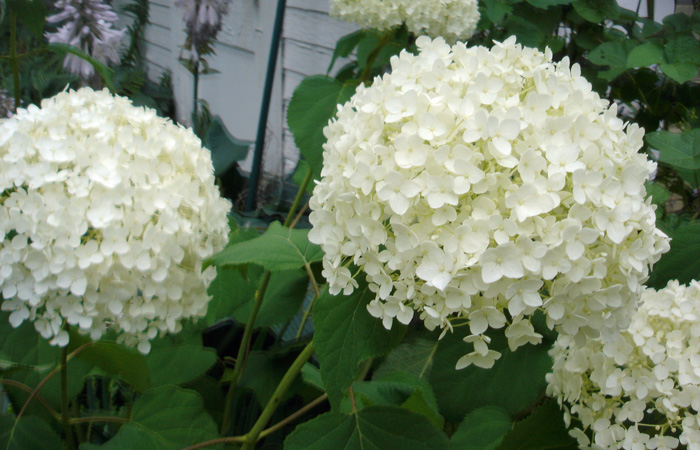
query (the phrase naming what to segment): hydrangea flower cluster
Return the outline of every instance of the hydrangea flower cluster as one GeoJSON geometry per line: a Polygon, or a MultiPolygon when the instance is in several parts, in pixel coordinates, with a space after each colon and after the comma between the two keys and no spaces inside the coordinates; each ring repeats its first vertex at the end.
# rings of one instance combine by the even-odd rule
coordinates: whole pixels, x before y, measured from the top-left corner
{"type": "MultiPolygon", "coordinates": [[[[52,33],[47,33],[46,37],[50,43],[63,43],[78,48],[100,62],[105,63],[117,64],[120,60],[119,49],[125,30],[114,29],[113,25],[118,21],[118,17],[109,5],[100,0],[57,0],[55,7],[61,11],[45,19],[50,23],[58,23],[65,22],[58,30],[52,33]]],[[[69,54],[64,61],[64,68],[84,80],[90,79],[95,73],[93,66],[82,58],[69,54]]]]}
{"type": "Polygon", "coordinates": [[[671,281],[666,288],[659,291],[647,288],[642,295],[639,310],[635,313],[628,329],[612,340],[588,340],[583,346],[568,336],[561,336],[551,351],[554,360],[553,373],[548,375],[548,393],[556,397],[565,408],[567,423],[574,416],[579,424],[570,431],[578,440],[581,448],[642,450],[647,449],[675,449],[680,443],[690,449],[700,448],[700,283],[694,281],[688,286],[682,286],[676,281],[671,281]],[[593,434],[593,442],[587,436],[586,431],[593,434]]]}
{"type": "Polygon", "coordinates": [[[194,62],[199,61],[200,53],[206,45],[215,39],[222,26],[222,17],[228,13],[228,4],[231,0],[175,0],[175,4],[183,10],[183,19],[185,23],[185,30],[188,37],[187,44],[188,49],[194,62]]]}
{"type": "Polygon", "coordinates": [[[0,124],[0,287],[3,297],[2,310],[11,312],[9,320],[15,328],[28,319],[42,336],[63,347],[68,341],[68,333],[61,328],[64,321],[97,340],[109,326],[119,333],[119,340],[146,353],[150,348],[149,341],[161,332],[179,332],[182,320],[205,315],[208,302],[207,287],[217,273],[215,267],[202,271],[203,260],[224,247],[229,229],[226,214],[231,204],[221,197],[216,186],[210,154],[191,131],[157,116],[154,110],[132,106],[129,99],[86,88],[62,93],[41,102],[41,108],[32,105],[0,124]]]}
{"type": "Polygon", "coordinates": [[[416,35],[426,35],[434,38],[441,36],[449,42],[464,41],[473,35],[480,17],[476,0],[396,0],[330,0],[330,15],[348,22],[354,22],[360,26],[382,30],[386,30],[404,23],[409,31],[416,35]]]}
{"type": "Polygon", "coordinates": [[[453,321],[469,324],[474,351],[463,357],[457,365],[490,367],[500,354],[488,347],[487,329],[504,327],[511,349],[542,339],[529,320],[538,308],[545,312],[548,325],[567,335],[581,337],[615,333],[627,326],[650,265],[669,249],[668,238],[655,227],[654,208],[646,198],[644,183],[655,165],[637,150],[642,146],[643,130],[616,118],[616,109],[592,91],[577,65],[551,63],[551,53],[519,46],[513,38],[489,48],[446,44],[444,40],[419,37],[417,56],[404,52],[391,60],[392,70],[368,87],[361,85],[348,103],[338,107],[337,118],[325,128],[323,175],[310,200],[312,230],[308,237],[324,249],[324,272],[332,293],[351,292],[356,285],[349,264],[354,264],[363,270],[376,297],[367,308],[389,328],[394,319],[407,324],[416,312],[429,329],[451,327],[453,321]]]}

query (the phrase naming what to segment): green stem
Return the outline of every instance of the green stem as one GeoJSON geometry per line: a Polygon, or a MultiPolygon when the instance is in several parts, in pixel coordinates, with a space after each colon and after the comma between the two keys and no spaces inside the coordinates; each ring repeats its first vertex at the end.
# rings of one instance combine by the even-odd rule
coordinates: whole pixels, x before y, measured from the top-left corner
{"type": "Polygon", "coordinates": [[[220,432],[221,436],[225,436],[231,424],[231,412],[238,382],[245,369],[245,365],[256,318],[261,306],[271,276],[271,272],[267,271],[264,277],[260,288],[257,292],[252,312],[250,318],[247,322],[243,337],[240,344],[231,380],[225,401],[225,407],[220,432]]]}
{"type": "Polygon", "coordinates": [[[365,82],[368,78],[373,66],[374,62],[376,59],[383,46],[389,42],[391,37],[394,33],[393,29],[388,31],[382,35],[378,44],[372,51],[369,55],[365,66],[358,80],[360,84],[361,83],[365,82]]]}
{"type": "Polygon", "coordinates": [[[301,184],[300,185],[295,198],[284,222],[284,226],[289,226],[293,219],[296,211],[305,193],[307,185],[308,185],[311,179],[312,174],[312,170],[309,168],[301,184]]]}
{"type": "Polygon", "coordinates": [[[66,443],[69,450],[75,449],[75,444],[72,426],[70,422],[69,409],[69,405],[67,389],[67,383],[68,379],[67,370],[68,356],[67,347],[62,347],[60,351],[60,384],[61,406],[61,415],[65,436],[66,443]]]}
{"type": "Polygon", "coordinates": [[[198,137],[200,132],[198,125],[198,92],[199,70],[199,63],[198,61],[194,63],[193,72],[193,99],[192,122],[192,127],[198,137]]]}
{"type": "Polygon", "coordinates": [[[296,378],[304,365],[314,353],[314,346],[312,340],[301,352],[283,377],[261,414],[252,428],[245,436],[245,442],[242,447],[242,450],[249,450],[253,449],[261,433],[281,402],[284,395],[296,378]]]}
{"type": "Polygon", "coordinates": [[[14,98],[15,100],[13,113],[15,113],[20,104],[20,89],[19,58],[17,54],[17,19],[12,7],[10,7],[9,10],[10,34],[10,61],[14,87],[14,98]]]}

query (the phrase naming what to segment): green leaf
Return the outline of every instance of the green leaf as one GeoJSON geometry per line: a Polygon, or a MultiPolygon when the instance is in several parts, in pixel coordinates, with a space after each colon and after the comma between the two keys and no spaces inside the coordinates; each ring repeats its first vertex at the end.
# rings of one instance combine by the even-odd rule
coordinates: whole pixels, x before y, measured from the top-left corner
{"type": "MultiPolygon", "coordinates": [[[[426,417],[437,428],[442,429],[445,419],[439,414],[437,401],[430,385],[416,376],[399,372],[393,372],[369,381],[361,381],[353,383],[354,396],[358,405],[367,406],[380,405],[399,406],[426,417]]],[[[351,412],[351,402],[344,400],[342,412],[351,412]]]]}
{"type": "MultiPolygon", "coordinates": [[[[304,160],[300,159],[295,170],[293,175],[293,179],[297,186],[301,186],[302,183],[307,174],[311,169],[308,163],[304,160]]],[[[305,190],[307,194],[312,194],[315,187],[315,184],[312,182],[308,182],[306,186],[305,190]]]]}
{"type": "Polygon", "coordinates": [[[550,399],[533,411],[529,416],[515,424],[510,432],[505,435],[501,443],[497,450],[574,450],[578,448],[576,441],[568,435],[563,418],[563,414],[554,400],[550,399]]]}
{"type": "MultiPolygon", "coordinates": [[[[68,53],[72,54],[85,60],[91,64],[100,76],[105,85],[111,92],[115,92],[116,89],[112,78],[114,71],[109,67],[78,48],[70,46],[71,45],[60,43],[49,43],[48,48],[59,54],[68,53]]],[[[39,0],[31,0],[35,2],[39,0]]]]}
{"type": "Polygon", "coordinates": [[[462,422],[456,432],[452,435],[451,440],[452,448],[463,450],[492,450],[496,449],[503,439],[503,436],[512,428],[512,422],[510,417],[506,411],[499,407],[487,406],[475,410],[469,413],[462,422]]]}
{"type": "Polygon", "coordinates": [[[682,35],[669,40],[666,44],[664,49],[666,57],[669,63],[683,63],[700,64],[700,42],[692,37],[687,35],[682,35]]]}
{"type": "Polygon", "coordinates": [[[377,450],[390,449],[413,450],[448,450],[449,442],[444,433],[434,427],[423,417],[401,408],[388,406],[374,406],[350,415],[343,415],[339,421],[333,413],[323,414],[297,427],[284,441],[284,450],[327,450],[332,449],[355,450],[377,450]]]}
{"type": "MultiPolygon", "coordinates": [[[[213,420],[204,409],[202,399],[196,392],[173,386],[163,386],[148,391],[135,401],[132,410],[131,421],[124,424],[113,438],[98,448],[104,450],[144,449],[153,450],[172,450],[189,446],[206,441],[218,438],[217,427],[213,420]]],[[[223,445],[206,447],[213,449],[222,449],[223,445]]]]}
{"type": "Polygon", "coordinates": [[[299,268],[311,263],[322,260],[323,252],[319,246],[308,241],[307,235],[310,230],[290,229],[277,222],[273,222],[262,236],[238,243],[227,247],[217,254],[213,256],[206,262],[205,266],[214,265],[221,267],[243,266],[250,263],[259,265],[270,271],[281,271],[299,268]]]}
{"type": "Polygon", "coordinates": [[[669,198],[670,193],[667,188],[663,185],[657,182],[646,182],[645,184],[647,196],[651,196],[653,204],[657,206],[656,214],[657,218],[663,215],[664,208],[665,204],[669,198]]]}
{"type": "Polygon", "coordinates": [[[670,234],[671,240],[670,251],[662,256],[660,260],[655,265],[648,280],[647,285],[656,289],[660,289],[666,286],[669,280],[676,279],[682,284],[688,283],[694,279],[700,279],[700,258],[697,257],[700,252],[700,221],[692,221],[694,222],[685,223],[672,230],[670,234]]]}
{"type": "Polygon", "coordinates": [[[511,15],[506,19],[505,28],[507,29],[516,36],[519,43],[531,47],[537,47],[544,43],[546,37],[544,33],[542,33],[536,24],[531,22],[516,15],[511,15]]]}
{"type": "Polygon", "coordinates": [[[375,296],[362,277],[358,277],[359,287],[350,295],[333,296],[326,291],[318,298],[314,307],[313,321],[315,332],[314,341],[316,345],[322,379],[332,405],[335,409],[339,406],[344,390],[349,387],[359,372],[359,364],[365,359],[383,355],[397,345],[405,332],[405,327],[395,324],[391,331],[384,328],[381,320],[373,317],[367,311],[366,306],[375,296]]]}
{"type": "Polygon", "coordinates": [[[301,371],[303,381],[317,388],[322,391],[325,391],[320,371],[317,367],[307,362],[303,367],[301,371]]]}
{"type": "Polygon", "coordinates": [[[8,415],[0,416],[0,449],[5,450],[27,450],[31,449],[52,450],[61,450],[63,446],[61,439],[51,428],[47,423],[35,416],[24,416],[15,424],[15,417],[8,415]]]}
{"type": "MultiPolygon", "coordinates": [[[[3,377],[20,382],[30,387],[35,387],[48,373],[47,369],[53,369],[58,365],[60,351],[58,347],[51,346],[46,339],[42,338],[36,330],[31,322],[26,321],[16,329],[9,324],[9,312],[0,312],[0,357],[8,364],[13,366],[11,371],[3,374],[3,377]]],[[[77,357],[68,362],[68,395],[71,399],[83,389],[84,379],[93,367],[77,357]]],[[[60,376],[52,376],[40,391],[40,395],[55,409],[60,408],[60,376]]],[[[10,386],[2,387],[9,395],[14,405],[21,407],[30,394],[10,386]]],[[[42,406],[34,401],[28,407],[27,413],[44,417],[50,417],[42,406]]]]}
{"type": "Polygon", "coordinates": [[[225,126],[220,117],[217,115],[212,117],[208,127],[205,131],[203,141],[205,147],[209,149],[211,153],[212,161],[216,176],[220,176],[226,173],[235,162],[245,159],[249,151],[252,142],[238,139],[232,136],[225,126]]]}
{"type": "MultiPolygon", "coordinates": [[[[142,392],[150,387],[149,372],[145,356],[133,349],[127,348],[120,344],[114,342],[104,341],[94,343],[80,352],[77,357],[99,368],[110,375],[116,376],[128,383],[138,392],[142,392]]],[[[73,350],[81,345],[82,342],[88,342],[87,338],[77,335],[77,333],[71,333],[71,340],[69,346],[69,350],[73,350]]]]}
{"type": "Polygon", "coordinates": [[[355,81],[342,82],[327,76],[312,76],[304,79],[295,90],[288,106],[287,115],[287,121],[297,146],[313,171],[314,179],[319,179],[323,163],[322,144],[326,141],[322,130],[336,114],[338,105],[346,102],[354,93],[357,85],[355,81]]]}
{"type": "Polygon", "coordinates": [[[500,0],[483,0],[479,2],[480,8],[484,8],[485,14],[492,23],[498,23],[503,20],[506,16],[512,12],[512,6],[509,4],[500,0]]]}
{"type": "Polygon", "coordinates": [[[362,39],[367,31],[363,28],[342,37],[337,41],[327,73],[330,73],[337,59],[348,57],[362,39]]]}
{"type": "Polygon", "coordinates": [[[469,330],[457,329],[440,340],[435,356],[430,381],[442,413],[448,421],[461,422],[465,415],[475,409],[489,405],[501,407],[513,416],[531,406],[544,392],[546,385],[545,376],[551,369],[551,361],[548,354],[549,345],[546,341],[539,345],[524,345],[512,353],[508,347],[507,340],[501,330],[490,335],[492,340],[489,347],[503,354],[491,369],[484,369],[474,366],[459,370],[454,369],[458,359],[470,351],[472,347],[462,341],[469,330]]]}
{"type": "Polygon", "coordinates": [[[634,48],[629,54],[627,60],[627,68],[647,67],[655,64],[659,64],[665,62],[663,49],[650,42],[648,42],[634,48]]]}
{"type": "Polygon", "coordinates": [[[46,4],[43,0],[8,0],[7,5],[16,15],[18,20],[34,34],[38,38],[42,38],[47,11],[46,4]]]}
{"type": "Polygon", "coordinates": [[[660,161],[681,169],[692,170],[700,169],[700,128],[687,130],[682,133],[673,133],[666,131],[658,131],[647,134],[646,137],[647,143],[652,147],[660,151],[659,161],[660,161]]]}
{"type": "Polygon", "coordinates": [[[605,19],[616,19],[620,14],[620,8],[616,0],[577,0],[572,3],[575,10],[581,17],[588,21],[596,24],[600,23],[605,19]]]}
{"type": "Polygon", "coordinates": [[[547,9],[551,6],[561,5],[568,4],[572,3],[573,0],[526,0],[529,4],[537,8],[547,9]]]}
{"type": "Polygon", "coordinates": [[[699,70],[698,65],[689,63],[676,63],[672,64],[661,64],[659,67],[664,74],[681,84],[694,78],[698,75],[699,70]]]}
{"type": "Polygon", "coordinates": [[[171,384],[176,385],[183,384],[194,380],[205,374],[216,361],[216,353],[214,349],[208,347],[187,344],[158,347],[153,349],[147,356],[146,360],[150,373],[151,384],[155,387],[171,384]]]}
{"type": "Polygon", "coordinates": [[[381,363],[373,372],[373,378],[378,378],[393,372],[401,372],[414,375],[422,379],[429,379],[435,353],[439,342],[436,336],[428,332],[412,333],[409,329],[409,333],[404,341],[386,355],[381,363]]]}
{"type": "Polygon", "coordinates": [[[625,67],[627,60],[627,55],[622,45],[618,42],[605,42],[589,52],[587,56],[588,60],[595,64],[602,65],[606,65],[612,67],[625,67]]]}
{"type": "MultiPolygon", "coordinates": [[[[207,314],[207,323],[212,324],[221,319],[230,316],[242,323],[248,323],[252,312],[256,293],[261,284],[263,271],[255,266],[247,269],[247,279],[237,268],[218,268],[217,277],[210,286],[208,292],[212,297],[207,314]]],[[[255,327],[261,327],[270,326],[287,321],[294,317],[301,307],[308,288],[308,275],[302,268],[284,271],[276,272],[271,275],[262,305],[256,318],[255,327]]]]}
{"type": "MultiPolygon", "coordinates": [[[[278,385],[297,356],[299,352],[292,352],[288,350],[284,352],[258,351],[251,351],[246,361],[246,368],[239,382],[241,387],[248,388],[253,391],[259,404],[263,406],[267,404],[278,385]]],[[[293,386],[287,392],[282,400],[291,397],[296,390],[293,386]]],[[[301,380],[297,378],[294,383],[299,387],[301,380]]]]}

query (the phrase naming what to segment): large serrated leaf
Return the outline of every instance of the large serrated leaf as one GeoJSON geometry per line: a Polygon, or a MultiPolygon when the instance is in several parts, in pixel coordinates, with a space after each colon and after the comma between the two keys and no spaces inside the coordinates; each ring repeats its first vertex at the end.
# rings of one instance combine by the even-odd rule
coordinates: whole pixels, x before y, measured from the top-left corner
{"type": "Polygon", "coordinates": [[[323,256],[323,252],[319,246],[309,242],[307,237],[309,230],[290,229],[277,222],[273,222],[263,235],[256,238],[231,245],[212,257],[206,262],[206,266],[213,265],[225,267],[243,266],[249,264],[258,264],[271,272],[296,269],[321,260],[323,256]]]}
{"type": "Polygon", "coordinates": [[[351,415],[343,415],[340,420],[332,413],[323,414],[299,426],[285,439],[284,450],[327,450],[332,449],[355,450],[379,450],[390,449],[413,450],[448,450],[449,442],[446,436],[423,417],[399,407],[383,406],[372,406],[351,415]]]}
{"type": "Polygon", "coordinates": [[[321,375],[331,403],[335,409],[339,406],[344,390],[349,387],[359,372],[359,365],[364,359],[384,355],[399,343],[405,332],[405,327],[395,324],[392,330],[386,330],[379,319],[370,316],[366,307],[369,301],[375,297],[363,279],[360,279],[358,288],[349,296],[340,295],[334,296],[325,291],[317,300],[314,309],[313,321],[315,332],[314,340],[320,365],[321,375]]]}
{"type": "Polygon", "coordinates": [[[494,450],[501,443],[504,435],[512,428],[512,420],[506,411],[499,407],[487,406],[474,410],[467,415],[451,438],[452,448],[463,450],[494,450]]]}
{"type": "Polygon", "coordinates": [[[698,76],[699,68],[697,64],[689,63],[680,63],[668,64],[661,64],[659,67],[664,74],[681,84],[686,82],[698,76]]]}
{"type": "MultiPolygon", "coordinates": [[[[196,392],[173,386],[163,386],[148,391],[134,402],[130,421],[124,424],[113,438],[101,446],[80,446],[88,449],[115,450],[133,449],[164,450],[172,450],[189,446],[206,441],[218,438],[216,424],[205,410],[203,404],[202,399],[196,392]]],[[[223,444],[206,447],[213,449],[223,449],[223,444]]]]}
{"type": "Polygon", "coordinates": [[[484,369],[474,366],[459,370],[454,369],[458,359],[470,351],[471,347],[462,340],[467,330],[456,329],[454,333],[449,334],[440,341],[435,356],[430,381],[438,401],[442,413],[448,421],[461,422],[465,415],[475,409],[488,405],[501,407],[513,416],[531,406],[544,392],[546,385],[545,376],[551,369],[551,360],[548,354],[549,343],[544,343],[536,346],[528,344],[511,353],[502,330],[492,333],[489,347],[503,354],[491,369],[484,369]]]}
{"type": "Polygon", "coordinates": [[[323,163],[323,154],[322,144],[326,141],[322,130],[335,115],[339,104],[345,103],[353,94],[357,85],[355,81],[342,82],[327,76],[312,76],[304,79],[295,90],[288,106],[287,115],[287,121],[297,146],[313,171],[313,178],[319,179],[323,163]]]}

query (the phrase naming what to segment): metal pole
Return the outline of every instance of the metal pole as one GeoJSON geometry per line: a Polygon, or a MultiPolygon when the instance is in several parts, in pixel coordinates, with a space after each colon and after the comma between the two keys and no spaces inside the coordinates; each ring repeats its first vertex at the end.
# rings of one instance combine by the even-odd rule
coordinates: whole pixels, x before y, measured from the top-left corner
{"type": "Polygon", "coordinates": [[[255,210],[257,192],[261,168],[264,145],[264,141],[267,122],[274,79],[275,68],[279,50],[286,0],[278,0],[275,20],[269,55],[266,77],[255,145],[252,166],[249,181],[249,188],[245,207],[245,211],[249,212],[255,210]]]}

